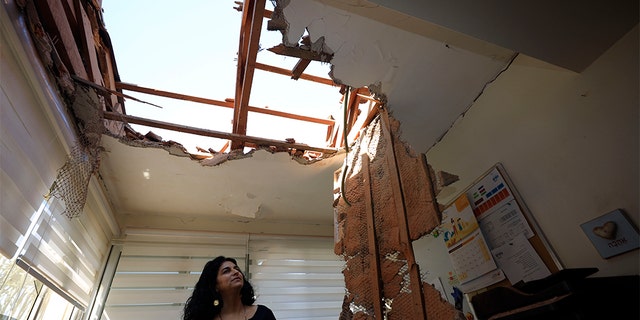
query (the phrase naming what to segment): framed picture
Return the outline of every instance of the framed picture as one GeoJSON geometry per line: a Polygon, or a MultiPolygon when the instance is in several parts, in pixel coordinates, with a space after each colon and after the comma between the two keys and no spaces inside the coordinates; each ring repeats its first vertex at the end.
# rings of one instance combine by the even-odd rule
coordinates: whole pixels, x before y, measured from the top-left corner
{"type": "Polygon", "coordinates": [[[586,235],[590,240],[601,256],[606,259],[638,248],[640,245],[640,240],[638,231],[622,210],[617,209],[602,216],[582,224],[581,227],[586,235]]]}

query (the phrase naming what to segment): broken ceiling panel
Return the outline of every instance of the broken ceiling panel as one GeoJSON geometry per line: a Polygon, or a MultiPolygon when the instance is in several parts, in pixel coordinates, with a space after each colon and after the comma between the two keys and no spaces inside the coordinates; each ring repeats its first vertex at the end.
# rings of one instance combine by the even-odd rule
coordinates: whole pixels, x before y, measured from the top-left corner
{"type": "Polygon", "coordinates": [[[231,222],[240,222],[245,230],[253,232],[269,232],[273,225],[297,225],[290,228],[291,232],[297,229],[311,228],[308,234],[321,234],[333,230],[332,187],[331,175],[341,166],[343,157],[334,157],[303,166],[286,153],[271,153],[265,150],[257,150],[234,161],[226,161],[214,167],[204,167],[196,161],[186,161],[161,149],[127,145],[110,136],[103,136],[103,145],[105,149],[101,169],[101,173],[122,227],[137,226],[140,222],[148,227],[227,231],[231,222]]]}

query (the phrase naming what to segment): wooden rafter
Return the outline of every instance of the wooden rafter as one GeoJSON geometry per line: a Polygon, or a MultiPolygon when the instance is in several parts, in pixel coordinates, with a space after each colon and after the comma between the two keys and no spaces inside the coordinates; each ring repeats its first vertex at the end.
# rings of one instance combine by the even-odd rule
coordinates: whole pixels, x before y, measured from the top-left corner
{"type": "MultiPolygon", "coordinates": [[[[126,90],[176,99],[223,107],[230,108],[234,108],[235,105],[233,101],[223,101],[199,97],[160,90],[120,82],[116,82],[116,89],[126,90]]],[[[260,108],[251,106],[247,106],[247,111],[252,112],[266,114],[291,119],[327,125],[329,126],[333,125],[335,121],[330,119],[323,119],[305,116],[269,109],[260,108]]]]}
{"type": "Polygon", "coordinates": [[[388,114],[386,110],[380,111],[382,123],[381,124],[383,138],[389,149],[385,154],[388,171],[390,174],[389,184],[392,191],[393,189],[393,203],[398,219],[399,240],[408,267],[409,283],[409,289],[415,294],[411,294],[413,305],[412,304],[413,315],[412,319],[427,319],[426,312],[425,302],[421,285],[421,278],[413,250],[412,243],[409,233],[409,229],[406,206],[404,200],[404,191],[398,166],[390,122],[388,114]]]}
{"type": "MultiPolygon", "coordinates": [[[[346,127],[344,119],[340,121],[333,126],[328,127],[327,137],[328,145],[332,147],[340,146],[340,147],[344,146],[345,135],[348,135],[353,130],[361,111],[360,110],[359,105],[363,100],[367,100],[370,104],[369,109],[366,113],[366,118],[360,129],[364,128],[371,123],[380,110],[381,102],[371,97],[364,95],[370,91],[365,87],[352,89],[349,95],[349,98],[345,106],[343,101],[343,108],[347,108],[346,119],[346,127]]],[[[343,94],[343,99],[346,99],[347,87],[343,86],[341,90],[343,94]]],[[[352,138],[357,139],[358,135],[357,135],[352,138]]]]}
{"type": "Polygon", "coordinates": [[[356,122],[360,112],[359,105],[362,98],[361,94],[369,91],[367,88],[361,88],[351,89],[348,95],[348,101],[345,103],[344,99],[347,99],[347,93],[348,87],[343,86],[341,90],[343,94],[343,108],[346,108],[346,121],[344,119],[333,128],[328,138],[329,144],[331,146],[344,146],[345,135],[348,136],[356,122]]]}
{"type": "Polygon", "coordinates": [[[289,47],[282,44],[278,45],[268,49],[270,51],[277,54],[282,55],[317,61],[328,62],[332,59],[333,55],[321,52],[321,53],[309,50],[306,50],[299,47],[289,47]]]}
{"type": "Polygon", "coordinates": [[[99,91],[104,94],[111,94],[117,96],[121,98],[125,98],[133,100],[142,103],[154,106],[155,107],[162,108],[161,106],[148,102],[144,101],[117,91],[110,89],[74,75],[71,75],[71,78],[75,81],[79,83],[93,88],[99,91]]]}
{"type": "Polygon", "coordinates": [[[233,108],[234,104],[231,102],[217,100],[187,95],[145,87],[139,86],[132,84],[120,82],[116,82],[116,88],[120,90],[126,90],[138,92],[153,95],[182,100],[201,103],[210,105],[214,105],[224,107],[233,108]]]}
{"type": "Polygon", "coordinates": [[[296,64],[292,70],[291,73],[292,73],[292,77],[291,78],[295,80],[298,80],[311,61],[312,60],[306,59],[300,59],[296,64]]]}
{"type": "Polygon", "coordinates": [[[51,34],[49,35],[60,40],[55,42],[58,53],[65,66],[69,69],[70,73],[81,77],[87,80],[87,72],[84,65],[71,27],[64,7],[62,2],[53,0],[46,0],[46,5],[38,5],[38,9],[41,16],[42,21],[51,34]]]}
{"type": "MultiPolygon", "coordinates": [[[[282,68],[264,64],[256,62],[255,68],[258,69],[291,77],[293,78],[293,74],[290,70],[282,68]]],[[[299,75],[299,79],[302,79],[315,82],[333,86],[337,85],[331,79],[310,75],[303,73],[299,75]]]]}
{"type": "Polygon", "coordinates": [[[381,105],[383,105],[379,102],[374,102],[373,106],[369,109],[367,116],[362,124],[361,129],[367,127],[379,113],[381,109],[381,105]]]}
{"type": "Polygon", "coordinates": [[[203,136],[229,140],[234,141],[239,141],[242,143],[251,143],[260,146],[271,146],[301,150],[321,152],[327,154],[334,154],[338,150],[331,148],[314,147],[305,144],[295,143],[290,143],[286,141],[263,138],[236,134],[187,126],[166,122],[112,112],[106,111],[103,113],[104,119],[116,121],[120,121],[125,123],[142,125],[203,136]]]}
{"type": "MultiPolygon", "coordinates": [[[[265,145],[257,138],[246,138],[247,118],[248,111],[296,120],[327,125],[329,133],[335,126],[335,120],[310,117],[271,109],[252,107],[249,103],[254,71],[257,65],[268,71],[285,74],[278,68],[258,64],[256,61],[263,19],[273,17],[274,12],[265,9],[265,0],[246,0],[242,3],[243,15],[239,45],[235,99],[228,99],[223,101],[203,98],[137,86],[119,82],[117,67],[112,54],[111,43],[107,32],[101,24],[100,1],[92,0],[37,0],[35,6],[33,1],[25,1],[33,8],[34,16],[42,17],[42,22],[48,32],[44,35],[51,38],[56,48],[55,56],[64,72],[68,72],[76,83],[94,88],[106,99],[105,111],[115,113],[127,117],[123,102],[128,99],[155,106],[159,106],[122,93],[127,90],[230,108],[234,108],[233,133],[221,133],[226,137],[242,143],[230,144],[230,149],[239,149],[246,143],[257,145],[265,145]]],[[[331,79],[304,74],[304,70],[311,60],[302,59],[293,70],[286,70],[286,74],[296,79],[302,79],[330,85],[335,85],[331,79]]],[[[321,150],[299,144],[304,150],[332,153],[333,149],[329,148],[321,150]]],[[[167,123],[164,127],[181,131],[181,125],[167,123]]],[[[192,130],[196,135],[199,130],[192,130]]],[[[109,122],[114,125],[119,122],[109,122]]]]}
{"type": "MultiPolygon", "coordinates": [[[[238,6],[233,8],[242,13],[244,4],[243,1],[234,1],[234,3],[238,6]]],[[[265,18],[269,19],[272,17],[273,11],[265,9],[263,14],[263,18],[265,18]]]]}
{"type": "MultiPolygon", "coordinates": [[[[243,15],[240,36],[238,56],[238,63],[233,124],[233,133],[241,135],[246,134],[248,107],[253,80],[253,76],[255,68],[255,63],[259,46],[260,35],[265,7],[265,0],[247,0],[243,8],[243,15]]],[[[239,141],[232,141],[232,150],[240,149],[244,145],[239,141]]]]}
{"type": "Polygon", "coordinates": [[[374,313],[375,319],[383,319],[382,292],[381,277],[381,270],[377,236],[376,235],[374,214],[371,185],[371,175],[369,166],[370,160],[367,154],[365,153],[361,155],[362,170],[363,174],[363,184],[364,190],[363,195],[366,214],[368,247],[369,251],[368,260],[371,273],[369,277],[372,281],[372,289],[374,313]]]}
{"type": "Polygon", "coordinates": [[[359,111],[359,107],[360,99],[358,93],[363,91],[367,88],[357,88],[353,90],[349,96],[348,107],[347,121],[347,125],[346,134],[348,135],[351,131],[357,119],[359,111]]]}
{"type": "Polygon", "coordinates": [[[74,1],[74,5],[79,39],[78,46],[81,52],[81,56],[84,58],[88,76],[92,82],[103,85],[104,83],[98,62],[98,57],[96,51],[96,47],[91,23],[85,10],[80,1],[74,1]]]}

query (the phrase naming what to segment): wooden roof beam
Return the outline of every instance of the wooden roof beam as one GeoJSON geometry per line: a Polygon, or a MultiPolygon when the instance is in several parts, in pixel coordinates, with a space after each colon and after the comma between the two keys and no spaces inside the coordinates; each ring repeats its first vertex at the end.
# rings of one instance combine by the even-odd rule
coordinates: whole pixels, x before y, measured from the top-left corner
{"type": "Polygon", "coordinates": [[[352,90],[351,94],[349,95],[348,108],[348,112],[347,129],[346,131],[348,135],[351,131],[359,115],[360,111],[359,109],[360,99],[359,93],[365,89],[363,88],[357,88],[352,90]]]}
{"type": "MultiPolygon", "coordinates": [[[[238,6],[233,8],[239,12],[242,12],[243,10],[243,1],[234,1],[234,3],[238,6]]],[[[269,19],[272,17],[273,11],[265,9],[263,14],[263,18],[265,18],[269,19]]]]}
{"type": "Polygon", "coordinates": [[[345,135],[348,136],[356,123],[361,112],[359,106],[362,101],[369,101],[374,104],[367,113],[363,128],[371,122],[374,116],[378,114],[381,103],[372,97],[365,95],[370,93],[367,87],[356,88],[352,88],[349,93],[349,97],[348,101],[345,101],[347,94],[348,86],[342,86],[341,91],[343,94],[343,108],[347,108],[346,117],[346,122],[344,119],[335,126],[330,128],[327,136],[327,140],[330,146],[343,146],[345,135]]]}
{"type": "Polygon", "coordinates": [[[292,77],[291,78],[295,80],[298,80],[311,61],[312,60],[306,59],[300,59],[296,64],[292,70],[291,73],[292,73],[292,77]]]}
{"type": "Polygon", "coordinates": [[[105,111],[103,114],[106,120],[118,121],[131,124],[136,124],[175,131],[204,136],[241,142],[242,144],[247,143],[252,143],[259,146],[271,146],[301,150],[321,152],[327,154],[333,154],[338,151],[334,148],[329,148],[315,147],[300,143],[290,143],[286,141],[262,138],[218,131],[205,129],[182,125],[139,117],[132,116],[113,112],[105,111]]]}
{"type": "Polygon", "coordinates": [[[303,49],[297,46],[295,47],[289,47],[282,44],[278,45],[268,49],[267,50],[277,54],[282,55],[317,61],[324,62],[330,62],[334,54],[323,53],[325,52],[319,52],[308,50],[303,49]]]}
{"type": "Polygon", "coordinates": [[[159,96],[176,99],[206,104],[211,105],[221,106],[222,107],[233,108],[234,106],[233,102],[229,102],[205,98],[182,94],[150,88],[146,87],[138,86],[134,84],[125,83],[121,82],[116,82],[116,89],[121,90],[127,90],[142,93],[159,96]]]}
{"type": "MultiPolygon", "coordinates": [[[[122,90],[126,90],[159,96],[176,99],[223,107],[230,108],[234,108],[235,105],[233,101],[223,101],[198,97],[182,94],[148,88],[126,83],[118,82],[116,84],[116,88],[122,90]]],[[[311,117],[269,109],[248,106],[247,111],[252,112],[266,114],[290,119],[328,125],[329,126],[333,125],[336,121],[329,119],[324,119],[311,117]]]]}
{"type": "Polygon", "coordinates": [[[37,9],[41,16],[42,23],[44,24],[51,37],[59,39],[53,43],[56,45],[56,50],[61,59],[71,74],[76,75],[87,80],[87,72],[83,63],[81,55],[77,45],[75,41],[75,37],[68,19],[66,11],[61,1],[51,0],[45,1],[40,1],[36,3],[37,9]]]}
{"type": "MultiPolygon", "coordinates": [[[[256,59],[259,48],[259,43],[266,0],[247,0],[243,8],[243,16],[240,35],[238,58],[238,67],[237,72],[235,102],[233,124],[232,126],[234,134],[242,135],[246,134],[248,107],[252,85],[256,59]]],[[[232,151],[243,147],[242,141],[232,141],[232,151]]]]}
{"type": "MultiPolygon", "coordinates": [[[[290,70],[274,66],[263,64],[256,61],[255,68],[258,69],[291,77],[293,77],[293,73],[290,70]]],[[[324,78],[303,73],[299,75],[299,79],[302,79],[332,86],[336,86],[332,79],[324,78]]]]}
{"type": "Polygon", "coordinates": [[[77,24],[76,28],[79,36],[78,47],[85,63],[87,74],[93,82],[98,84],[103,85],[104,83],[99,65],[94,36],[92,28],[92,24],[88,15],[80,1],[74,1],[74,5],[77,17],[77,24]]]}

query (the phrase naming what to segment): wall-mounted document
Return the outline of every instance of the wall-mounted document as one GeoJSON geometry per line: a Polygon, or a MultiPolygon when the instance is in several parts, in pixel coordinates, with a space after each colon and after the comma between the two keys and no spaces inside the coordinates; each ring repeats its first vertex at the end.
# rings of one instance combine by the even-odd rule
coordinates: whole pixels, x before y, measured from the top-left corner
{"type": "Polygon", "coordinates": [[[496,260],[498,265],[512,284],[522,281],[526,282],[541,279],[551,274],[549,270],[544,263],[536,251],[523,234],[521,234],[510,241],[492,250],[492,253],[496,260]]]}
{"type": "MultiPolygon", "coordinates": [[[[444,240],[446,246],[454,269],[463,288],[465,283],[473,281],[486,283],[482,277],[496,270],[497,266],[488,246],[482,234],[477,221],[473,213],[466,194],[462,194],[450,207],[443,211],[443,215],[441,228],[444,240]]],[[[485,285],[488,285],[504,279],[504,276],[497,278],[492,276],[491,278],[494,282],[485,285]]]]}

